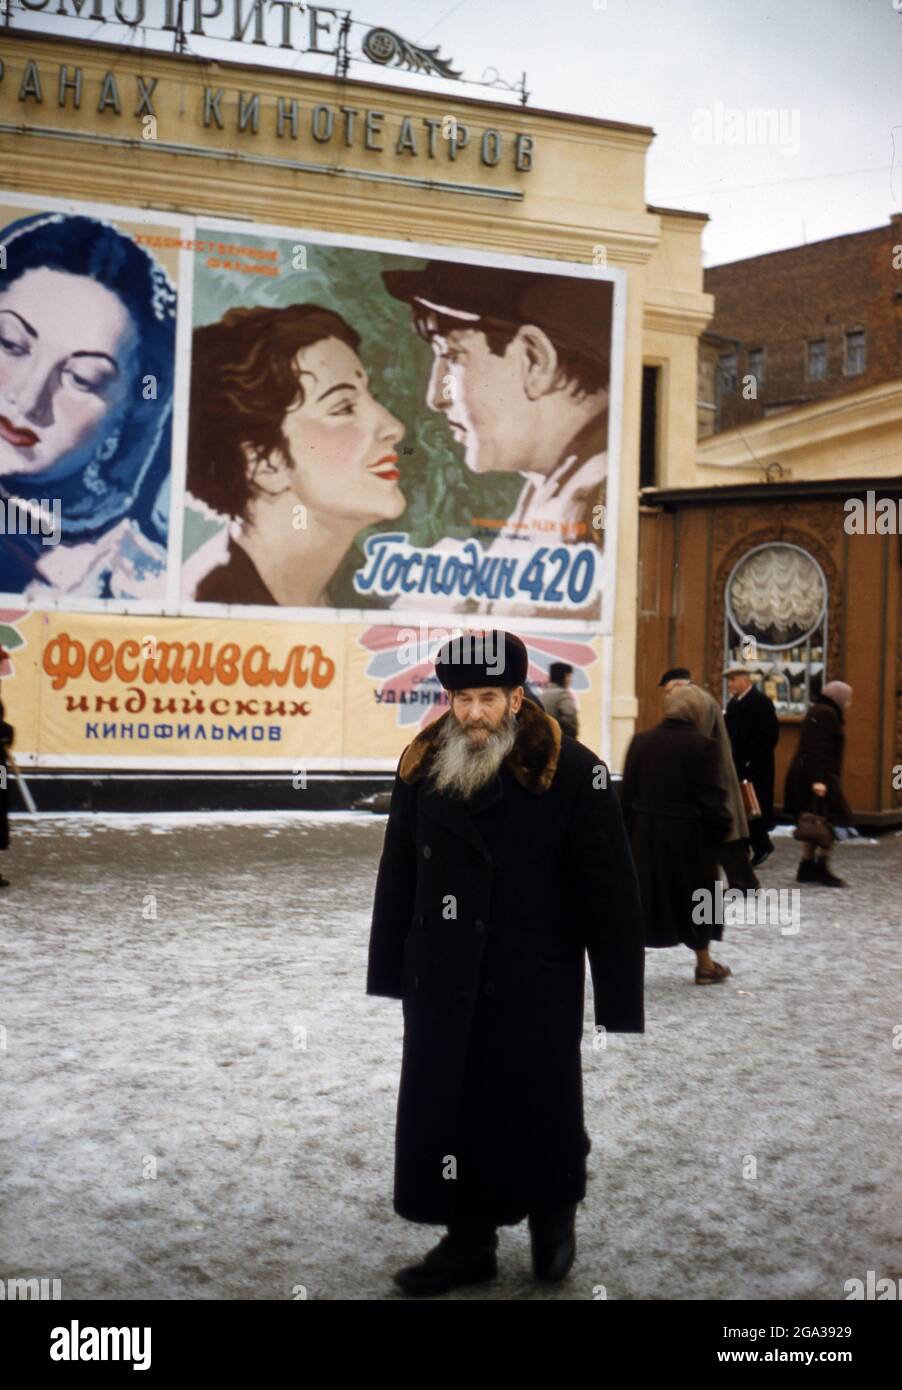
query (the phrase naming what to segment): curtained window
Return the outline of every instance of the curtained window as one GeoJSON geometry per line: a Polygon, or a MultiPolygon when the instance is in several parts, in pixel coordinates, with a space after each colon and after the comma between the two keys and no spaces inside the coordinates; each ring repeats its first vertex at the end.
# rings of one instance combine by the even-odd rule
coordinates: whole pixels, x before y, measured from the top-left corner
{"type": "Polygon", "coordinates": [[[737,563],[728,579],[725,598],[725,665],[736,660],[747,665],[757,683],[774,702],[779,714],[803,715],[824,683],[824,657],[826,645],[827,587],[823,572],[812,556],[799,547],[781,542],[753,548],[737,563]]]}

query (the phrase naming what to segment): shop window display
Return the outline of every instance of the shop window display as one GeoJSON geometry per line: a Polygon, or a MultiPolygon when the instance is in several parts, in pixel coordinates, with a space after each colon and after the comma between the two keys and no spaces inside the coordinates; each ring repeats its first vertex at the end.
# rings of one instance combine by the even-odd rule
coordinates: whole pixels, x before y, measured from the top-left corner
{"type": "Polygon", "coordinates": [[[803,716],[824,685],[827,615],[827,587],[822,569],[810,554],[799,547],[781,542],[753,548],[736,564],[728,580],[725,597],[725,653],[728,661],[743,662],[782,716],[803,716]]]}

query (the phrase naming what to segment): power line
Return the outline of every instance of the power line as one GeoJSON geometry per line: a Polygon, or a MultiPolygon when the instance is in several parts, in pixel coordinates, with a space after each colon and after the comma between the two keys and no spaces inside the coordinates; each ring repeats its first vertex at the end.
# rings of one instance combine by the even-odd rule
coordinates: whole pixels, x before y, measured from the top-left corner
{"type": "Polygon", "coordinates": [[[890,172],[887,165],[815,175],[799,176],[792,178],[740,185],[730,185],[698,190],[687,190],[683,196],[693,197],[698,196],[709,196],[739,191],[783,186],[808,181],[822,181],[832,179],[859,176],[864,174],[883,173],[890,172]]]}
{"type": "Polygon", "coordinates": [[[457,3],[439,19],[423,34],[416,41],[418,44],[423,42],[431,33],[449,18],[466,3],[466,0],[457,0],[457,3]]]}

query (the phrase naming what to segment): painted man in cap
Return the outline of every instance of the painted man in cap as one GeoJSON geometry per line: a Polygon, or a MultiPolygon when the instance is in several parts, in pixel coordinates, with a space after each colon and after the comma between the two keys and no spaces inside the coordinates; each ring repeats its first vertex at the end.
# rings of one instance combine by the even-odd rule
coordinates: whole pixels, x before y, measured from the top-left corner
{"type": "Polygon", "coordinates": [[[423,1261],[400,1270],[395,1279],[410,1294],[430,1294],[496,1277],[497,1227],[529,1220],[534,1273],[542,1281],[563,1280],[575,1259],[575,1211],[586,1190],[586,1156],[591,1146],[583,1121],[581,1058],[585,953],[590,959],[596,1025],[617,1032],[644,1032],[642,923],[637,881],[616,796],[597,755],[561,733],[559,725],[523,694],[528,662],[525,645],[510,633],[452,637],[436,658],[436,675],[450,695],[450,709],[416,736],[400,758],[378,877],[369,955],[367,993],[403,999],[404,1037],[396,1131],[394,1210],[408,1220],[447,1226],[447,1233],[423,1261]]]}
{"type": "MultiPolygon", "coordinates": [[[[389,293],[410,305],[414,329],[432,346],[434,362],[427,389],[427,406],[442,414],[463,451],[467,467],[475,473],[520,473],[525,480],[512,515],[501,525],[491,553],[516,554],[517,548],[587,543],[603,552],[606,495],[610,341],[613,292],[612,282],[452,262],[430,261],[423,270],[382,272],[389,293]]],[[[524,600],[497,600],[479,611],[533,614],[541,610],[524,600]]]]}

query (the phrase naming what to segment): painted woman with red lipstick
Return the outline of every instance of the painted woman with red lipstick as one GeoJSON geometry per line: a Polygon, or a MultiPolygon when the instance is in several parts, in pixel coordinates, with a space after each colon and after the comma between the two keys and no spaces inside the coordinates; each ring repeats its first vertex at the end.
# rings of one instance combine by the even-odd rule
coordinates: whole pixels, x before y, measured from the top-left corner
{"type": "Polygon", "coordinates": [[[8,508],[51,509],[57,523],[53,545],[26,525],[8,526],[0,542],[0,591],[39,597],[44,590],[94,597],[157,596],[164,589],[170,420],[173,385],[175,292],[164,270],[130,237],[97,218],[50,212],[22,218],[0,232],[0,439],[0,495],[8,508]]]}
{"type": "Polygon", "coordinates": [[[368,525],[397,518],[407,505],[400,488],[397,449],[405,428],[371,393],[368,376],[357,354],[360,336],[339,314],[314,304],[230,309],[219,321],[194,330],[187,481],[190,492],[216,514],[231,519],[228,559],[200,579],[193,596],[203,602],[311,607],[335,606],[328,587],[359,532],[368,525]]]}

